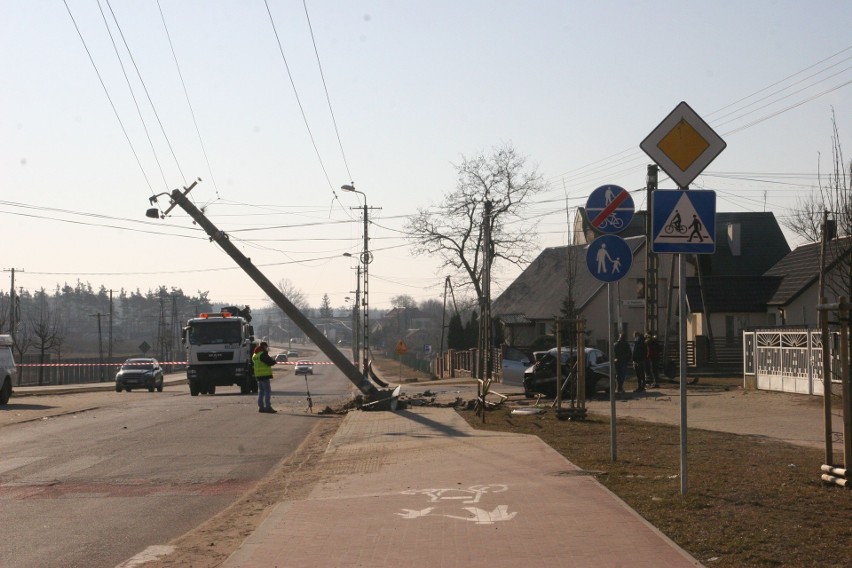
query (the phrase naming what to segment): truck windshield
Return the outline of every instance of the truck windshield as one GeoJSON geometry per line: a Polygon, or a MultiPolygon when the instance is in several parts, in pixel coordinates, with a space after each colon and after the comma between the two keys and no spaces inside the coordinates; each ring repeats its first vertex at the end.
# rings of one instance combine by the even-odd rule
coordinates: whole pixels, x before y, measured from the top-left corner
{"type": "Polygon", "coordinates": [[[193,345],[216,344],[227,344],[240,343],[242,339],[241,332],[241,322],[237,321],[209,321],[202,323],[194,323],[190,325],[188,335],[189,343],[193,345]]]}

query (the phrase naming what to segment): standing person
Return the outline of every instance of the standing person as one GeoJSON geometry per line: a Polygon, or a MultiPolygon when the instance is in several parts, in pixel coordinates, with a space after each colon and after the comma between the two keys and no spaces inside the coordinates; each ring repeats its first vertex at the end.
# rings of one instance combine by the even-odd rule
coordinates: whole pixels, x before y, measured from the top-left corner
{"type": "Polygon", "coordinates": [[[645,336],[646,350],[646,382],[651,382],[650,387],[655,388],[659,388],[656,370],[656,366],[659,354],[659,350],[658,345],[654,336],[648,334],[645,336]]]}
{"type": "Polygon", "coordinates": [[[644,337],[638,330],[634,335],[635,342],[633,347],[632,358],[635,373],[636,373],[638,385],[634,392],[645,392],[645,364],[647,356],[646,351],[646,347],[644,337]]]}
{"type": "Polygon", "coordinates": [[[626,334],[622,333],[614,345],[614,350],[615,368],[617,384],[617,392],[621,394],[625,392],[623,387],[629,362],[630,362],[632,353],[629,343],[626,338],[626,334]]]}
{"type": "Polygon", "coordinates": [[[270,381],[272,377],[272,368],[276,363],[268,353],[268,342],[262,341],[255,349],[252,357],[254,372],[258,385],[258,400],[259,412],[264,413],[274,413],[278,412],[271,407],[271,388],[270,381]]]}

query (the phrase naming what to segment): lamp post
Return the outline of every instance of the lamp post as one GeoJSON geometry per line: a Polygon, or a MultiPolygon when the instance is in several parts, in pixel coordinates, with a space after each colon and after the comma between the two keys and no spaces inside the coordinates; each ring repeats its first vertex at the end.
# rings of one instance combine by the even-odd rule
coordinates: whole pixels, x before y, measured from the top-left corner
{"type": "Polygon", "coordinates": [[[362,299],[364,327],[363,336],[363,372],[365,377],[369,377],[369,297],[368,274],[368,267],[372,259],[369,249],[368,228],[369,223],[368,218],[368,208],[366,196],[364,193],[355,189],[354,184],[341,185],[341,190],[349,192],[360,193],[364,198],[363,213],[364,225],[363,250],[361,256],[361,263],[363,266],[363,279],[364,283],[362,299]]]}

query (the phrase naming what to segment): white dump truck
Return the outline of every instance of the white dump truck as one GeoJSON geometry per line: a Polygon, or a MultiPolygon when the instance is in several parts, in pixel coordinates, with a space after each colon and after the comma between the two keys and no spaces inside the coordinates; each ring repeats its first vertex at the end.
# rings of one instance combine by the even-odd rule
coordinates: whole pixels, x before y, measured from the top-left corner
{"type": "Polygon", "coordinates": [[[242,394],[256,393],[258,386],[254,375],[251,357],[254,344],[253,329],[245,318],[225,311],[219,313],[204,313],[188,321],[182,332],[182,341],[186,350],[187,376],[191,395],[206,394],[214,394],[217,386],[239,385],[242,394]]]}

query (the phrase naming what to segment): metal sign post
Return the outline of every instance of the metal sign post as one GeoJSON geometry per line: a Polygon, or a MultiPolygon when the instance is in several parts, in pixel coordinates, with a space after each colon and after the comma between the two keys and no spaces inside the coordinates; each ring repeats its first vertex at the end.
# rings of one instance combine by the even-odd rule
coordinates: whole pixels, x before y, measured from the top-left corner
{"type": "Polygon", "coordinates": [[[653,192],[652,242],[648,244],[655,253],[677,253],[679,260],[679,317],[680,431],[681,495],[687,492],[687,379],[686,340],[687,332],[685,254],[709,254],[715,252],[715,193],[702,191],[687,194],[688,186],[726,147],[726,143],[686,102],[682,102],[640,143],[640,148],[662,168],[679,187],[681,191],[669,192],[658,191],[653,192]],[[667,203],[673,199],[673,206],[667,203]]]}
{"type": "MultiPolygon", "coordinates": [[[[613,357],[613,310],[612,283],[621,280],[631,268],[633,259],[632,251],[623,238],[612,234],[604,234],[590,244],[587,253],[587,266],[590,272],[596,279],[607,283],[607,331],[609,366],[609,385],[611,420],[610,424],[611,440],[611,459],[614,463],[617,459],[616,402],[616,386],[613,357]]],[[[634,203],[629,193],[621,187],[613,185],[603,185],[594,190],[587,201],[586,214],[590,224],[598,231],[606,233],[615,233],[623,231],[630,223],[634,215],[634,203]]]]}

